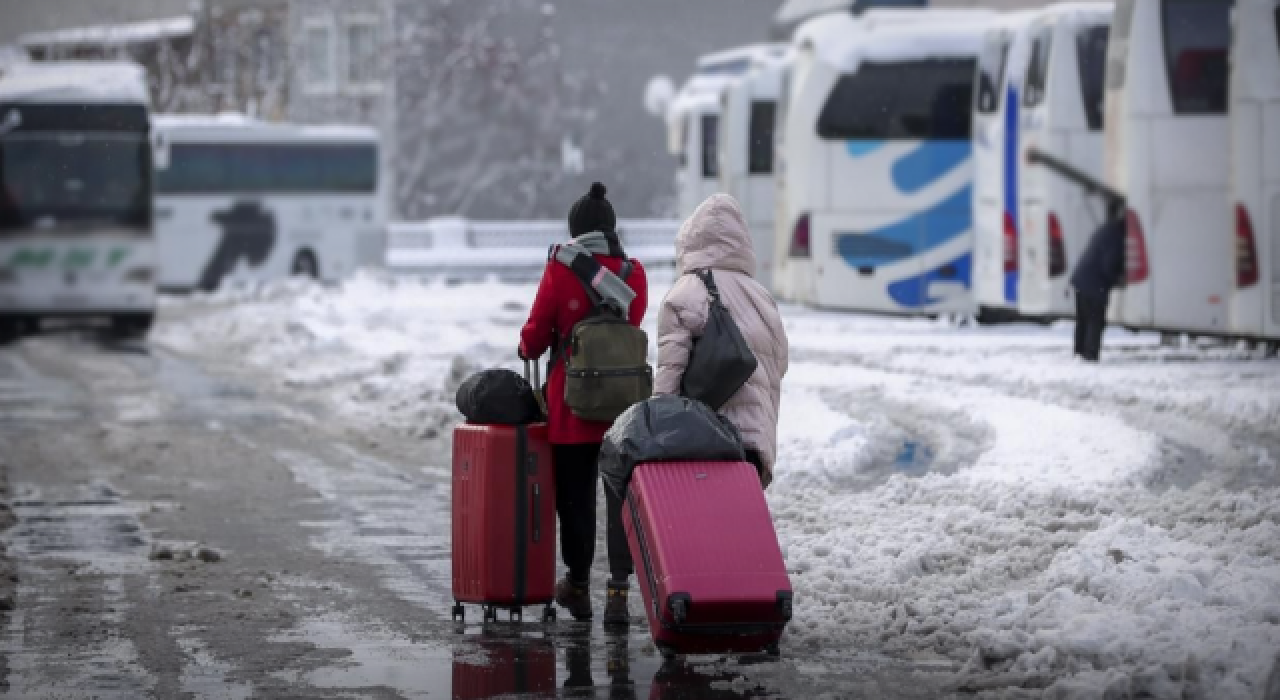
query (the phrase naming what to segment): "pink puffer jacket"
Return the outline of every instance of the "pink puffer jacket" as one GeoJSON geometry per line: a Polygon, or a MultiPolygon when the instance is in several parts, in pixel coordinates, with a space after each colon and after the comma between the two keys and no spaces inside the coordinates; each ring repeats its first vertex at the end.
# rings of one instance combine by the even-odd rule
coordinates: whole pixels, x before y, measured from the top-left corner
{"type": "Polygon", "coordinates": [[[776,303],[768,291],[753,278],[757,263],[750,236],[738,203],[728,194],[715,194],[702,203],[680,229],[676,242],[678,279],[665,298],[658,321],[658,367],[655,382],[655,394],[678,394],[695,338],[701,336],[709,314],[710,297],[700,279],[688,272],[710,268],[722,298],[760,364],[751,379],[720,410],[739,428],[747,446],[758,451],[771,476],[775,462],[781,381],[788,368],[788,342],[776,303]]]}

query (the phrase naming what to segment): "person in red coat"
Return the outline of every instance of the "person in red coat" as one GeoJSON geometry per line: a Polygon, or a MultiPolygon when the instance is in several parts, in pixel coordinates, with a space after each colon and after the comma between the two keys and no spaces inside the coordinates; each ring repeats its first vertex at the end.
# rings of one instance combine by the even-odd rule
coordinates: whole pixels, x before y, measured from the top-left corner
{"type": "MultiPolygon", "coordinates": [[[[551,352],[546,391],[549,433],[555,468],[556,507],[559,518],[561,553],[567,573],[556,585],[556,601],[577,620],[592,618],[588,579],[595,554],[598,457],[603,437],[610,424],[579,419],[565,404],[565,367],[557,347],[578,323],[590,314],[593,306],[579,278],[553,255],[548,260],[528,320],[521,332],[520,357],[534,359],[551,352]]],[[[603,185],[595,182],[588,193],[571,207],[568,218],[570,235],[579,243],[601,237],[590,234],[616,233],[616,218],[603,185]]],[[[630,305],[628,320],[637,327],[642,321],[648,304],[647,278],[640,262],[591,250],[599,264],[618,276],[629,261],[631,268],[624,281],[636,294],[630,305]]],[[[618,544],[625,550],[627,543],[610,543],[610,550],[618,544]]]]}

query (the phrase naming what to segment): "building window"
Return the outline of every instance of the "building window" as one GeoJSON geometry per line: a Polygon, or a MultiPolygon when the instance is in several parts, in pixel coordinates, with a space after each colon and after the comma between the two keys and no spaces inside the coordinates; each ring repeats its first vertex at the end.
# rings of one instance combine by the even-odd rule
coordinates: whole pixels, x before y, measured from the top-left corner
{"type": "Polygon", "coordinates": [[[376,89],[379,85],[379,52],[378,21],[376,17],[354,17],[347,20],[345,29],[346,61],[344,80],[347,85],[354,88],[376,89]]]}
{"type": "Polygon", "coordinates": [[[314,20],[307,23],[304,29],[303,58],[304,84],[308,90],[317,91],[331,90],[334,85],[334,32],[331,24],[322,20],[314,20]]]}

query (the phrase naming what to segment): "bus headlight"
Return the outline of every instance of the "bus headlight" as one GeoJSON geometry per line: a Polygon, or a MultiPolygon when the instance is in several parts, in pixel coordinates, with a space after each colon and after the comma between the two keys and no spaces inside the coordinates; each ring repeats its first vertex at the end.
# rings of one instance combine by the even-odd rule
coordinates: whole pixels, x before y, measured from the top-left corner
{"type": "Polygon", "coordinates": [[[154,280],[154,272],[152,267],[138,267],[132,269],[125,274],[125,281],[132,283],[143,284],[151,284],[154,280]]]}

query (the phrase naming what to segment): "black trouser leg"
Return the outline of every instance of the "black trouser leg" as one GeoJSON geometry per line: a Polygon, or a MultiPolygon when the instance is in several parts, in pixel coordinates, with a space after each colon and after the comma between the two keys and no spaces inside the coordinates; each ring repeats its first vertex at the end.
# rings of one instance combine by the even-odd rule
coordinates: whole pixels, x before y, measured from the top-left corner
{"type": "Polygon", "coordinates": [[[595,553],[596,527],[596,510],[599,444],[557,445],[552,447],[555,466],[556,506],[560,528],[561,557],[569,573],[569,579],[576,584],[587,585],[595,553]]]}
{"type": "Polygon", "coordinates": [[[1103,334],[1106,327],[1106,319],[1109,296],[1103,295],[1093,299],[1091,308],[1092,318],[1089,328],[1089,334],[1085,341],[1089,359],[1095,362],[1099,360],[1103,334]]]}
{"type": "Polygon", "coordinates": [[[1106,324],[1106,316],[1109,299],[1107,295],[1077,295],[1076,353],[1087,360],[1096,362],[1099,358],[1102,339],[1106,324]]]}
{"type": "Polygon", "coordinates": [[[1074,343],[1073,354],[1082,357],[1086,357],[1086,343],[1087,331],[1089,320],[1087,296],[1078,293],[1075,295],[1076,309],[1076,313],[1074,331],[1074,343]]]}
{"type": "Polygon", "coordinates": [[[624,510],[624,502],[613,493],[611,489],[606,488],[607,530],[606,535],[607,539],[608,557],[611,575],[610,582],[616,584],[627,583],[634,572],[634,566],[623,524],[624,510]]]}

